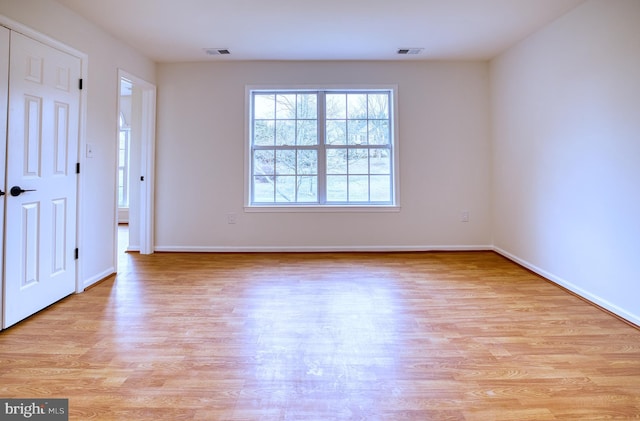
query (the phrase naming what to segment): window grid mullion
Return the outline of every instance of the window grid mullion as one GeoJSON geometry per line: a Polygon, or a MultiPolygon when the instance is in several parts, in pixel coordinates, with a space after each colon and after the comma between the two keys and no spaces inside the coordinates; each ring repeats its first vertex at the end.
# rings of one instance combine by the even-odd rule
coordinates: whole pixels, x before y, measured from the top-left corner
{"type": "Polygon", "coordinates": [[[317,114],[318,158],[317,179],[318,199],[318,203],[322,205],[326,204],[327,197],[326,166],[326,102],[325,97],[326,93],[323,91],[319,91],[317,99],[317,114]]]}
{"type": "Polygon", "coordinates": [[[294,185],[296,186],[294,190],[295,198],[295,202],[298,202],[299,189],[297,188],[300,176],[299,171],[299,161],[298,163],[299,155],[299,126],[298,103],[299,98],[299,94],[297,93],[295,94],[294,111],[295,122],[294,127],[294,140],[295,144],[294,153],[294,185]]]}

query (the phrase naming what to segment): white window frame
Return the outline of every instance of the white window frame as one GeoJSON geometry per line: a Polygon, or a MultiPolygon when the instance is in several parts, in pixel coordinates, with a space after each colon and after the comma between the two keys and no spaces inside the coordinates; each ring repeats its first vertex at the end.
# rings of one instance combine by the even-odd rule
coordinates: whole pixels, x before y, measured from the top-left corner
{"type": "MultiPolygon", "coordinates": [[[[297,85],[276,86],[269,85],[246,85],[245,90],[245,160],[244,164],[245,182],[245,211],[250,212],[377,212],[400,211],[399,154],[398,115],[398,90],[397,85],[297,85]],[[333,204],[285,203],[269,204],[251,203],[252,188],[252,124],[253,120],[252,109],[252,92],[290,92],[331,91],[343,93],[375,91],[390,91],[391,99],[389,106],[390,118],[391,153],[392,197],[390,203],[345,203],[333,204]]],[[[318,110],[318,126],[323,125],[325,120],[324,110],[318,110]]],[[[319,165],[325,161],[319,157],[319,165]]],[[[319,179],[318,183],[325,183],[319,179]]],[[[324,152],[324,146],[320,149],[324,152]]],[[[323,128],[320,133],[324,134],[323,128]]]]}

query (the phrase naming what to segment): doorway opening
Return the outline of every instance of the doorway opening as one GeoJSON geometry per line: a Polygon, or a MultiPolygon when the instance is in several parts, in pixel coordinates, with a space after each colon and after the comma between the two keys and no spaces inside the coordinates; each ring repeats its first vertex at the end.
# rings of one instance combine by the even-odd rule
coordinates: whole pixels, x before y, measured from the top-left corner
{"type": "Polygon", "coordinates": [[[132,251],[129,241],[129,209],[130,174],[131,130],[132,108],[132,82],[123,77],[120,78],[119,105],[118,158],[117,223],[118,227],[117,232],[117,245],[118,267],[122,268],[128,261],[126,253],[132,251]]]}
{"type": "Polygon", "coordinates": [[[155,100],[156,90],[155,86],[124,71],[119,70],[118,89],[118,129],[117,150],[118,168],[116,180],[117,194],[115,241],[115,268],[124,252],[137,252],[144,254],[153,254],[153,199],[155,139],[155,100]]]}

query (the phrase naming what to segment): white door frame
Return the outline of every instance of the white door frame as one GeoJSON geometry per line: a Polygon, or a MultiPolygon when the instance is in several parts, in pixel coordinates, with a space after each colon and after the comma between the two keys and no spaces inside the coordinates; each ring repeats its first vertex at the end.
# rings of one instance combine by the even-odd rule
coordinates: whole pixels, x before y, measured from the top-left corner
{"type": "MultiPolygon", "coordinates": [[[[6,160],[6,156],[8,117],[8,92],[9,70],[9,62],[0,60],[0,163],[5,164],[6,160]]],[[[4,213],[6,197],[5,182],[6,171],[0,172],[0,188],[3,192],[3,197],[0,198],[0,330],[4,325],[4,271],[4,244],[5,240],[4,231],[4,213]]],[[[1,31],[0,36],[4,39],[0,43],[0,57],[9,57],[10,51],[10,30],[0,26],[1,31]]]]}
{"type": "MultiPolygon", "coordinates": [[[[135,89],[142,89],[141,104],[141,131],[140,135],[141,143],[141,152],[140,173],[145,181],[137,180],[140,184],[139,210],[140,232],[140,254],[152,254],[154,250],[154,195],[155,173],[155,146],[156,104],[156,85],[129,73],[122,69],[118,69],[117,94],[120,98],[120,82],[123,77],[132,82],[135,89]]],[[[115,241],[114,266],[117,267],[117,223],[114,235],[115,241]]],[[[116,176],[115,220],[117,221],[118,204],[117,195],[118,177],[116,176]]],[[[118,100],[118,116],[120,115],[119,102],[118,100]]],[[[116,142],[116,149],[119,143],[116,142]]]]}
{"type": "MultiPolygon", "coordinates": [[[[0,25],[40,42],[48,46],[60,50],[81,60],[81,78],[86,81],[88,74],[88,55],[26,26],[0,14],[0,25]]],[[[85,146],[86,141],[87,90],[85,82],[83,88],[80,92],[80,98],[78,134],[78,149],[76,152],[76,162],[81,163],[80,152],[85,146]]],[[[77,247],[81,247],[81,228],[80,224],[82,208],[81,203],[81,177],[78,177],[76,196],[77,200],[76,221],[76,241],[77,247]]],[[[75,289],[77,294],[83,292],[85,288],[83,283],[82,267],[76,259],[76,272],[75,289]]]]}

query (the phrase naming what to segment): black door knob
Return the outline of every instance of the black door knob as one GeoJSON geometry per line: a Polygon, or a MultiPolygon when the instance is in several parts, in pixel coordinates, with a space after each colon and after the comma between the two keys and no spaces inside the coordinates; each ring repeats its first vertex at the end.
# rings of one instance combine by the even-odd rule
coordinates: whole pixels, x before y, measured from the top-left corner
{"type": "Polygon", "coordinates": [[[0,197],[5,195],[6,193],[4,191],[0,190],[0,197]]]}
{"type": "Polygon", "coordinates": [[[36,190],[32,189],[22,189],[21,187],[17,186],[13,186],[10,190],[10,194],[15,197],[25,192],[34,191],[36,190]]]}

